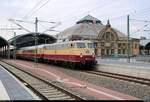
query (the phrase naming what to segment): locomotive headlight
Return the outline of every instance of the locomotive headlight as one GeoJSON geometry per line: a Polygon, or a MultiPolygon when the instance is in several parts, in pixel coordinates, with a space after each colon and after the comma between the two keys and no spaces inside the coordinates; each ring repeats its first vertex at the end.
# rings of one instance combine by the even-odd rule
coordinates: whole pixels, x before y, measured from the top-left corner
{"type": "Polygon", "coordinates": [[[80,55],[81,59],[83,56],[81,52],[80,55]]]}

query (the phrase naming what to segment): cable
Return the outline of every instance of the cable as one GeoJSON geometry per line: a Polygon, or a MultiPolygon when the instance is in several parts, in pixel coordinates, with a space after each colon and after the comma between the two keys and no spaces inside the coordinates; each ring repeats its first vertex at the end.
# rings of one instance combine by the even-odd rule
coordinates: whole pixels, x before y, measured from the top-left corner
{"type": "MultiPolygon", "coordinates": [[[[143,12],[148,12],[146,11],[150,9],[150,8],[144,8],[146,9],[135,10],[137,11],[132,11],[129,13],[127,14],[131,14],[129,15],[134,14],[135,16],[135,12],[137,14],[143,12]]],[[[124,13],[123,15],[111,18],[109,20],[113,20],[118,19],[123,17],[127,17],[126,16],[124,13]]],[[[99,6],[94,8],[90,10],[87,11],[91,11],[96,9],[100,7],[99,6]]],[[[66,20],[61,21],[64,22],[70,20],[71,18],[75,18],[73,17],[70,18],[66,20]]],[[[81,14],[79,14],[75,16],[81,15],[81,14]]],[[[81,13],[83,14],[84,13],[86,12],[81,13]]],[[[106,21],[107,21],[107,20],[103,20],[106,21]]],[[[109,5],[109,4],[108,3],[108,5],[109,5]]],[[[105,5],[104,4],[104,6],[105,6],[105,5]]]]}
{"type": "Polygon", "coordinates": [[[49,23],[53,23],[53,24],[57,22],[52,22],[48,21],[38,20],[40,22],[49,23]]]}
{"type": "Polygon", "coordinates": [[[149,32],[150,30],[144,30],[142,31],[149,32]]]}
{"type": "Polygon", "coordinates": [[[31,16],[43,7],[51,0],[47,0],[46,2],[34,11],[29,15],[31,16]]]}
{"type": "Polygon", "coordinates": [[[148,26],[149,25],[150,25],[150,24],[145,24],[147,25],[145,25],[133,33],[131,35],[136,33],[140,31],[144,28],[148,26]]]}
{"type": "Polygon", "coordinates": [[[149,16],[150,12],[150,11],[148,12],[149,11],[136,15],[133,16],[149,16]]]}
{"type": "MultiPolygon", "coordinates": [[[[115,17],[110,18],[109,20],[113,20],[117,19],[117,21],[120,17],[121,18],[128,16],[124,14],[123,15],[115,17]]],[[[138,11],[134,12],[136,11],[133,12],[133,11],[129,13],[127,13],[131,15],[138,12],[140,13],[143,9],[138,11]]],[[[150,9],[150,8],[146,9],[143,10],[148,10],[150,9]]],[[[103,20],[103,21],[107,21],[108,19],[107,20],[103,20]]],[[[144,22],[148,22],[150,21],[146,21],[144,22]]],[[[146,12],[147,11],[145,11],[145,12],[146,12]]]]}
{"type": "Polygon", "coordinates": [[[150,21],[144,20],[132,19],[130,19],[130,20],[142,22],[150,22],[150,21]]]}
{"type": "MultiPolygon", "coordinates": [[[[84,12],[80,13],[77,15],[75,16],[78,16],[82,14],[86,13],[90,11],[90,12],[97,9],[98,8],[102,8],[111,4],[112,4],[112,2],[108,2],[110,3],[106,3],[104,4],[91,9],[84,12]]],[[[68,21],[69,19],[67,17],[67,20],[63,20],[62,22],[68,21]]],[[[114,3],[118,1],[117,0],[113,2],[114,3]]],[[[69,17],[70,19],[75,17],[69,17]]]]}
{"type": "Polygon", "coordinates": [[[149,11],[150,10],[150,7],[149,8],[142,9],[137,11],[132,11],[130,14],[130,15],[136,15],[137,14],[139,15],[139,12],[140,14],[143,14],[141,13],[142,12],[144,13],[147,12],[147,9],[149,11]],[[145,11],[146,10],[146,11],[145,11]]]}
{"type": "Polygon", "coordinates": [[[37,3],[36,3],[34,7],[23,17],[23,19],[27,18],[30,13],[40,4],[41,4],[42,1],[45,1],[43,0],[41,0],[37,3]]]}
{"type": "MultiPolygon", "coordinates": [[[[77,14],[75,13],[80,11],[76,10],[75,12],[72,12],[67,15],[62,17],[63,18],[65,18],[73,14],[77,14]]],[[[98,6],[95,8],[99,7],[101,6],[98,6]]],[[[104,1],[106,0],[102,0],[104,1]]],[[[87,10],[86,12],[88,12],[87,10]]],[[[83,5],[83,7],[84,7],[84,6],[83,5]]],[[[92,7],[92,9],[93,9],[93,8],[92,7]]]]}

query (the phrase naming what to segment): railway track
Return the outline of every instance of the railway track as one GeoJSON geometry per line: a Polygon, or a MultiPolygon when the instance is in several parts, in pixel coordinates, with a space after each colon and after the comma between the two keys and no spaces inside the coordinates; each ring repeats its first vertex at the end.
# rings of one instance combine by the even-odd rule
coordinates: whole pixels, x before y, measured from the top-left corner
{"type": "Polygon", "coordinates": [[[80,97],[80,96],[73,94],[67,90],[66,90],[59,86],[55,85],[52,83],[47,81],[36,75],[34,75],[34,74],[21,69],[15,66],[11,65],[8,63],[1,61],[0,60],[0,65],[4,67],[4,68],[10,72],[26,85],[28,87],[32,90],[34,91],[34,93],[38,95],[41,99],[46,100],[85,100],[85,99],[80,97]]]}
{"type": "Polygon", "coordinates": [[[140,84],[146,85],[150,86],[150,79],[148,79],[137,77],[125,75],[113,73],[100,71],[86,71],[86,73],[88,73],[102,76],[110,77],[116,79],[122,80],[130,82],[134,82],[140,84]]]}

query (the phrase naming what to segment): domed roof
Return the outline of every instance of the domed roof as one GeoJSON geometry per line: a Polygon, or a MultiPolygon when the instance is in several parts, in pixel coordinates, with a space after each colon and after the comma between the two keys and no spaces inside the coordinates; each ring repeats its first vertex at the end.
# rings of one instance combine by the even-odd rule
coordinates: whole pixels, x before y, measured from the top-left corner
{"type": "Polygon", "coordinates": [[[80,37],[86,39],[98,39],[99,34],[103,34],[103,31],[105,31],[105,29],[110,28],[114,30],[117,34],[120,40],[127,40],[127,36],[123,33],[116,29],[112,28],[108,20],[107,25],[103,25],[100,20],[99,20],[96,18],[89,15],[86,16],[77,22],[78,23],[73,26],[69,28],[68,28],[60,33],[57,34],[59,40],[69,39],[73,37],[74,36],[80,37]]]}
{"type": "Polygon", "coordinates": [[[92,38],[96,39],[98,35],[99,32],[104,28],[105,28],[105,26],[100,24],[96,24],[92,25],[94,24],[84,23],[79,23],[81,24],[77,24],[69,28],[58,34],[58,36],[59,34],[58,39],[63,39],[72,37],[74,35],[79,36],[85,38],[89,38],[89,35],[91,39],[92,38]]]}
{"type": "MultiPolygon", "coordinates": [[[[128,39],[127,35],[126,35],[118,30],[113,28],[117,34],[117,36],[118,36],[120,40],[127,40],[128,39]]],[[[131,39],[131,38],[130,37],[130,39],[131,39]]]]}

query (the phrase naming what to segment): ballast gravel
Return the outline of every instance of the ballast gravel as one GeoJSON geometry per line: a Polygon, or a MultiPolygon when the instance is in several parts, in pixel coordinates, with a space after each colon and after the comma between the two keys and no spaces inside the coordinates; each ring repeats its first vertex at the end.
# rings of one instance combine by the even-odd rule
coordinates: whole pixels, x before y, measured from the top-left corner
{"type": "Polygon", "coordinates": [[[150,97],[150,86],[139,84],[132,82],[125,81],[116,79],[103,76],[96,75],[87,73],[85,71],[77,70],[73,70],[66,68],[59,68],[59,70],[60,70],[67,74],[83,81],[85,81],[89,83],[91,83],[95,85],[103,87],[114,90],[120,92],[133,96],[137,97],[141,99],[149,99],[150,97]]]}

